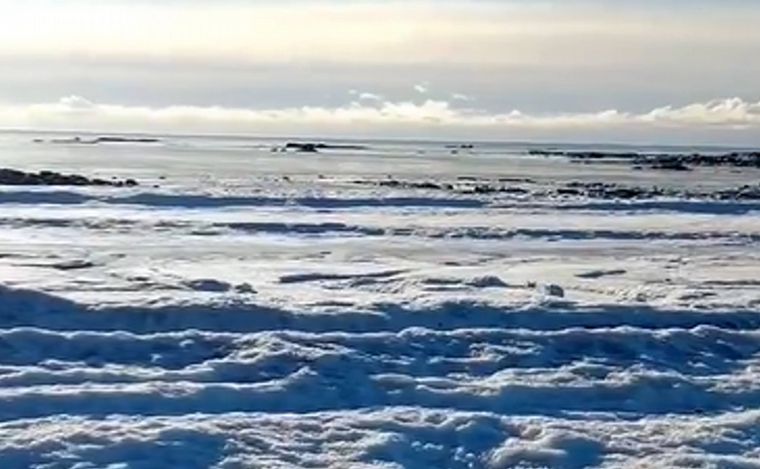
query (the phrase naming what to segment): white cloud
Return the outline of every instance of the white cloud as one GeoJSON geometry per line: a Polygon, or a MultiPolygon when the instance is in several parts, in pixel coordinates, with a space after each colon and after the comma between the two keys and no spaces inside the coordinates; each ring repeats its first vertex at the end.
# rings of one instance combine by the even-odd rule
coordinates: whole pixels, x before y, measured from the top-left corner
{"type": "Polygon", "coordinates": [[[417,93],[422,94],[426,94],[429,92],[429,88],[427,84],[421,83],[413,86],[413,88],[417,93]]]}
{"type": "Polygon", "coordinates": [[[377,101],[379,102],[383,100],[382,96],[378,94],[367,92],[363,92],[358,94],[358,99],[361,101],[377,101]]]}
{"type": "Polygon", "coordinates": [[[536,136],[585,135],[596,132],[644,135],[660,132],[701,132],[707,130],[729,133],[736,130],[749,130],[757,134],[760,130],[760,102],[748,102],[738,98],[723,99],[677,107],[665,106],[643,113],[633,113],[616,110],[582,113],[531,114],[515,110],[498,113],[456,106],[446,101],[428,99],[420,102],[404,101],[379,101],[357,102],[337,107],[297,107],[277,109],[258,109],[182,106],[150,107],[95,103],[79,96],[70,96],[53,103],[25,105],[0,105],[0,126],[14,128],[63,129],[115,131],[143,131],[262,134],[323,133],[334,135],[375,134],[389,136],[402,136],[413,134],[438,135],[443,138],[454,135],[519,138],[536,136]]]}
{"type": "Polygon", "coordinates": [[[760,126],[760,102],[747,102],[739,98],[732,98],[728,99],[714,100],[703,103],[696,103],[678,108],[668,106],[655,109],[639,118],[643,122],[666,125],[694,125],[741,128],[755,127],[760,126]]]}
{"type": "Polygon", "coordinates": [[[79,109],[83,110],[87,110],[95,108],[96,106],[94,103],[80,96],[72,95],[70,96],[64,97],[59,100],[59,104],[64,107],[72,111],[79,109]]]}

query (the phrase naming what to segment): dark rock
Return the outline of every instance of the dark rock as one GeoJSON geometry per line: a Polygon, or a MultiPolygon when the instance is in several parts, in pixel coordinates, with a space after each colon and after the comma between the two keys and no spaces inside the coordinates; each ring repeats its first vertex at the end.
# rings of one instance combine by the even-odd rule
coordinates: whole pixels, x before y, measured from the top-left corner
{"type": "Polygon", "coordinates": [[[535,181],[529,178],[507,177],[502,177],[498,179],[498,181],[504,183],[534,183],[535,181]]]}
{"type": "Polygon", "coordinates": [[[686,171],[695,166],[723,166],[743,168],[760,168],[760,151],[735,152],[719,154],[683,153],[646,153],[624,152],[586,151],[571,151],[534,149],[527,152],[534,156],[561,156],[575,161],[614,160],[622,160],[631,161],[636,169],[649,169],[675,171],[686,171]]]}
{"type": "Polygon", "coordinates": [[[529,192],[528,190],[520,187],[506,187],[501,189],[501,192],[511,194],[524,194],[529,192]]]}
{"type": "Polygon", "coordinates": [[[312,143],[287,143],[285,147],[286,150],[294,150],[299,152],[318,153],[317,145],[312,143]]]}
{"type": "MultiPolygon", "coordinates": [[[[159,143],[161,140],[157,138],[147,137],[134,137],[112,136],[101,136],[90,139],[84,139],[78,136],[70,138],[52,139],[48,143],[59,144],[71,144],[94,145],[104,143],[159,143]]],[[[40,139],[35,139],[35,143],[44,143],[44,140],[40,139]]]]}
{"type": "Polygon", "coordinates": [[[424,182],[416,184],[416,188],[420,189],[439,190],[443,188],[438,184],[430,182],[424,182]]]}
{"type": "Polygon", "coordinates": [[[571,187],[569,188],[561,188],[557,189],[557,194],[562,195],[572,195],[576,196],[581,194],[580,190],[571,187]]]}
{"type": "MultiPolygon", "coordinates": [[[[436,183],[427,181],[418,182],[412,181],[399,181],[391,178],[390,180],[380,181],[376,185],[383,187],[402,188],[411,189],[434,190],[443,190],[447,186],[436,183]]],[[[452,190],[454,186],[448,185],[452,190]]]]}
{"type": "Polygon", "coordinates": [[[584,151],[568,151],[532,149],[527,152],[535,156],[559,156],[568,158],[576,162],[587,162],[597,160],[623,160],[632,162],[634,169],[640,170],[645,168],[657,170],[687,171],[696,166],[722,166],[748,168],[749,167],[760,168],[760,151],[736,152],[721,154],[677,153],[646,153],[624,152],[584,151]]]}
{"type": "Polygon", "coordinates": [[[9,169],[0,169],[0,185],[18,186],[18,185],[41,186],[108,186],[119,187],[124,186],[133,187],[138,185],[137,180],[129,179],[123,181],[119,180],[105,180],[97,178],[91,179],[81,175],[69,175],[46,170],[35,173],[9,169]]]}
{"type": "Polygon", "coordinates": [[[340,144],[313,143],[307,142],[303,143],[297,142],[288,142],[284,147],[284,151],[290,150],[294,150],[298,152],[304,152],[315,153],[321,150],[364,150],[368,148],[362,145],[340,144]]]}
{"type": "Polygon", "coordinates": [[[581,160],[616,159],[630,159],[639,156],[639,154],[631,152],[614,152],[592,151],[569,151],[547,150],[529,150],[529,155],[536,156],[561,156],[573,159],[581,160]]]}
{"type": "Polygon", "coordinates": [[[635,188],[617,188],[611,192],[610,190],[610,195],[615,198],[622,199],[632,199],[641,197],[645,192],[641,189],[637,187],[635,188]]]}
{"type": "Polygon", "coordinates": [[[381,181],[377,183],[379,186],[384,187],[399,187],[403,184],[401,182],[393,179],[382,181],[381,181]]]}
{"type": "Polygon", "coordinates": [[[118,137],[106,136],[104,137],[98,137],[93,141],[96,143],[159,143],[160,139],[156,138],[146,137],[118,137]]]}
{"type": "Polygon", "coordinates": [[[482,184],[480,184],[473,187],[472,192],[475,194],[490,194],[498,191],[497,190],[497,189],[491,186],[486,185],[482,184]]]}

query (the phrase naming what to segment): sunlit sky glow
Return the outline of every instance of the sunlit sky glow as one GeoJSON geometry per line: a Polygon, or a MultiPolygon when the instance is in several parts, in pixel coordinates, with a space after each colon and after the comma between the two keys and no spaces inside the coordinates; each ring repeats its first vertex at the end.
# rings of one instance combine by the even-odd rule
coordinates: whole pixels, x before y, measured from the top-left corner
{"type": "Polygon", "coordinates": [[[28,1],[24,3],[0,0],[0,127],[25,128],[263,134],[318,134],[357,136],[561,140],[643,141],[760,144],[760,5],[750,1],[526,1],[228,1],[28,1]]]}

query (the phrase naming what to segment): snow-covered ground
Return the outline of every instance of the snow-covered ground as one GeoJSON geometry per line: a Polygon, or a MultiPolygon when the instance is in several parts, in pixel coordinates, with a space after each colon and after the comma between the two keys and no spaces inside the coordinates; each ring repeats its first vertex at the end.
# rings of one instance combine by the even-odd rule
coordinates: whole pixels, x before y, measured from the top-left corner
{"type": "Polygon", "coordinates": [[[530,157],[518,146],[487,146],[454,154],[439,144],[374,142],[365,150],[315,154],[271,153],[268,140],[167,138],[159,144],[65,145],[31,144],[29,135],[7,134],[0,137],[0,166],[26,170],[51,169],[101,177],[134,177],[142,183],[136,188],[0,187],[0,468],[320,468],[702,467],[731,468],[760,467],[760,202],[674,196],[627,200],[552,195],[551,189],[572,181],[600,181],[686,191],[708,191],[757,183],[759,171],[718,169],[680,173],[637,171],[618,165],[577,165],[559,158],[530,157]],[[471,189],[488,184],[520,190],[483,193],[471,189]]]}

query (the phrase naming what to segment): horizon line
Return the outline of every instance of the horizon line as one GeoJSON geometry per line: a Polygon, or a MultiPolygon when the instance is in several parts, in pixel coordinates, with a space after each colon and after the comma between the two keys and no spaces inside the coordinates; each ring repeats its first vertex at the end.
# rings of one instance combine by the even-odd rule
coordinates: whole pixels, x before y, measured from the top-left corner
{"type": "Polygon", "coordinates": [[[574,142],[570,141],[474,139],[456,139],[413,137],[362,137],[353,135],[320,137],[305,135],[284,134],[280,135],[261,135],[245,133],[196,133],[168,132],[164,133],[147,131],[121,131],[61,129],[8,128],[0,127],[0,134],[38,134],[42,133],[51,134],[69,134],[134,136],[227,139],[238,138],[256,140],[306,140],[315,142],[324,141],[338,141],[361,142],[365,141],[389,143],[424,143],[459,144],[465,143],[495,145],[558,146],[609,146],[632,147],[689,148],[738,149],[740,150],[757,149],[760,145],[748,145],[713,143],[660,143],[648,141],[633,142],[629,141],[599,141],[595,142],[585,141],[574,142]]]}

